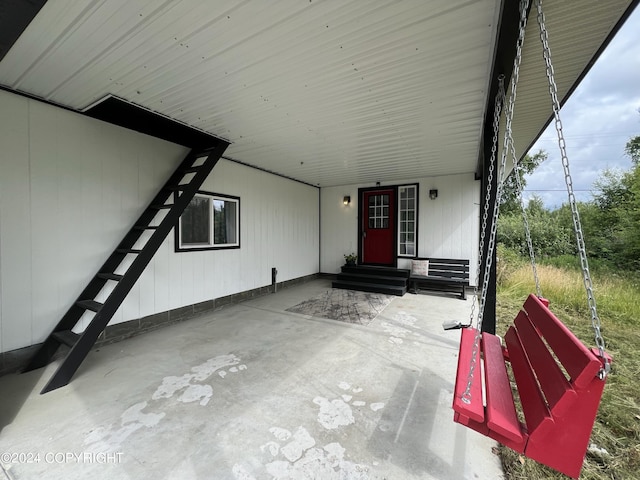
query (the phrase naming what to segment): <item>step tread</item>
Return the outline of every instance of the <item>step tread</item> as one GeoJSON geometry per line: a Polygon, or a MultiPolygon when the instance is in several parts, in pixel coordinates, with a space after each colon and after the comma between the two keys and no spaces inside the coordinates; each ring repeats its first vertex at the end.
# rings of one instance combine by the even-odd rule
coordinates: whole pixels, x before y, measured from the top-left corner
{"type": "Polygon", "coordinates": [[[375,284],[360,282],[336,281],[332,283],[332,288],[339,288],[351,290],[364,291],[378,293],[384,293],[402,296],[407,292],[406,287],[397,286],[395,285],[375,284]]]}
{"type": "Polygon", "coordinates": [[[352,266],[345,265],[341,267],[341,273],[356,274],[363,274],[375,276],[385,276],[407,278],[410,276],[411,271],[407,269],[399,269],[391,267],[369,266],[364,265],[352,266]]]}
{"type": "Polygon", "coordinates": [[[147,226],[141,225],[137,225],[132,228],[135,230],[154,230],[158,228],[158,226],[153,226],[149,225],[147,226]]]}
{"type": "Polygon", "coordinates": [[[402,286],[407,284],[408,279],[403,277],[393,276],[389,276],[369,275],[365,273],[341,273],[337,275],[337,280],[342,281],[352,281],[368,283],[374,283],[383,284],[386,282],[391,285],[397,285],[402,286]]]}
{"type": "Polygon", "coordinates": [[[107,280],[121,281],[123,277],[123,275],[121,275],[113,273],[98,273],[96,276],[99,278],[107,280]]]}
{"type": "Polygon", "coordinates": [[[94,300],[83,300],[76,302],[77,305],[83,308],[96,312],[103,306],[103,304],[94,300]]]}
{"type": "Polygon", "coordinates": [[[182,191],[186,190],[189,186],[191,184],[187,183],[186,184],[182,184],[167,186],[166,188],[171,191],[182,191]]]}
{"type": "Polygon", "coordinates": [[[70,330],[66,330],[62,331],[52,332],[52,337],[56,339],[59,342],[70,347],[74,346],[80,336],[70,330]]]}

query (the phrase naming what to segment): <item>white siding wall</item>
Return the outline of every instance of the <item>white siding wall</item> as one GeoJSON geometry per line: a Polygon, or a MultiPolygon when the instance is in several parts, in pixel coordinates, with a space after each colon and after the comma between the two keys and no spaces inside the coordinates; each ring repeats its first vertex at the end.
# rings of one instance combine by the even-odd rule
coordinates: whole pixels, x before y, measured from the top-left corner
{"type": "MultiPolygon", "coordinates": [[[[392,183],[396,185],[419,183],[419,235],[418,254],[422,257],[455,258],[465,258],[470,260],[470,279],[474,283],[478,256],[479,200],[480,182],[474,180],[473,174],[421,178],[392,183]],[[429,200],[429,189],[438,189],[438,199],[429,200]]],[[[343,254],[357,251],[358,245],[357,231],[358,203],[358,188],[371,188],[370,184],[325,188],[321,192],[321,271],[325,273],[337,273],[344,262],[343,254]],[[345,207],[341,201],[345,195],[351,195],[351,204],[345,207]]],[[[401,258],[398,262],[398,267],[409,268],[409,261],[401,258]]]]}
{"type": "MultiPolygon", "coordinates": [[[[0,352],[28,346],[43,340],[189,150],[182,147],[19,96],[0,91],[0,264],[0,352]]],[[[115,323],[270,284],[272,266],[278,268],[278,282],[319,272],[318,245],[319,233],[317,189],[222,160],[202,189],[241,197],[241,250],[175,253],[173,233],[168,237],[111,322],[115,323]]]]}

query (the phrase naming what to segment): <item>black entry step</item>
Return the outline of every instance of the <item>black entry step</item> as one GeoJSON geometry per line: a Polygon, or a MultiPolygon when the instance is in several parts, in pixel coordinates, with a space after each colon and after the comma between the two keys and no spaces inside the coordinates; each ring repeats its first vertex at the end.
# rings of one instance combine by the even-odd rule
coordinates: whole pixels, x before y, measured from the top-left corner
{"type": "Polygon", "coordinates": [[[377,293],[402,296],[407,292],[407,287],[405,286],[383,285],[385,284],[370,283],[356,282],[337,280],[332,283],[332,287],[336,288],[377,293]]]}
{"type": "Polygon", "coordinates": [[[341,273],[338,278],[340,281],[349,282],[356,282],[374,284],[379,284],[397,286],[407,286],[407,279],[403,277],[395,276],[372,275],[367,273],[358,273],[341,273]]]}
{"type": "Polygon", "coordinates": [[[399,269],[390,267],[372,266],[363,265],[351,266],[343,265],[341,268],[342,273],[349,274],[361,274],[381,276],[408,278],[410,275],[411,271],[407,269],[399,269]]]}

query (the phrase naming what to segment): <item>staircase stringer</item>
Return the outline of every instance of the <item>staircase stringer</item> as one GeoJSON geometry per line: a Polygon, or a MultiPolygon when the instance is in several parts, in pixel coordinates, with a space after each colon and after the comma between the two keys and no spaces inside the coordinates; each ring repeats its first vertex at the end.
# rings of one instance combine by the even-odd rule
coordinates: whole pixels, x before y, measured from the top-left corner
{"type": "Polygon", "coordinates": [[[100,305],[84,332],[77,335],[77,340],[42,391],[44,393],[67,384],[95,343],[98,338],[139,278],[186,208],[222,155],[228,144],[222,141],[218,146],[208,149],[192,150],[176,170],[136,221],[120,243],[60,321],[32,359],[25,372],[46,365],[62,343],[67,343],[70,337],[69,332],[77,323],[88,308],[78,305],[95,298],[109,279],[118,278],[116,285],[103,304],[100,305]],[[135,251],[136,257],[125,273],[121,276],[114,273],[147,228],[154,231],[141,249],[135,251]],[[167,213],[157,226],[150,226],[160,209],[167,208],[167,213]],[[208,156],[201,166],[193,168],[193,163],[204,155],[208,156]],[[195,174],[188,183],[180,184],[184,176],[191,173],[195,174]],[[168,209],[166,202],[174,195],[174,204],[168,209]]]}

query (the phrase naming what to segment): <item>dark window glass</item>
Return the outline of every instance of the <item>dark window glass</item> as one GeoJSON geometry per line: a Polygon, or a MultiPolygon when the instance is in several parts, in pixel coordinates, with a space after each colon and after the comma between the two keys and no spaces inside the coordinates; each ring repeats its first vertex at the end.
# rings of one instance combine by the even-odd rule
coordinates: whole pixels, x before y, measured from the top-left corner
{"type": "Polygon", "coordinates": [[[210,199],[205,197],[195,196],[185,210],[181,218],[181,243],[184,245],[210,245],[210,199]]]}

